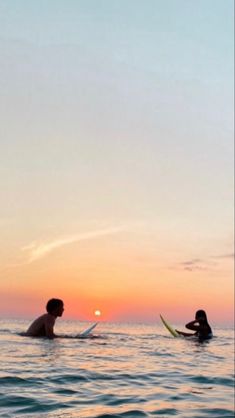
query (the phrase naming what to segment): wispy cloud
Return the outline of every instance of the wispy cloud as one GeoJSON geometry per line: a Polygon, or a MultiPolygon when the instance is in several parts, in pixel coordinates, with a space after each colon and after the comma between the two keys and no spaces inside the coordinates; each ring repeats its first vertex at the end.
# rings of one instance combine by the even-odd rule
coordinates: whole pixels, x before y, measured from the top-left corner
{"type": "Polygon", "coordinates": [[[226,253],[228,254],[215,255],[210,258],[219,259],[234,259],[235,255],[234,253],[226,253]]]}
{"type": "Polygon", "coordinates": [[[112,227],[104,229],[96,230],[79,234],[62,237],[49,241],[39,242],[33,242],[28,245],[23,247],[21,250],[27,252],[27,259],[26,263],[29,264],[35,261],[44,257],[50,253],[61,247],[77,242],[86,240],[95,239],[100,237],[109,235],[116,234],[127,229],[127,227],[123,226],[117,227],[112,227]]]}
{"type": "Polygon", "coordinates": [[[203,258],[194,258],[186,260],[182,262],[178,263],[178,267],[183,269],[183,270],[192,272],[206,270],[217,267],[219,262],[220,261],[234,259],[234,253],[228,253],[224,254],[213,255],[203,258]]]}
{"type": "Polygon", "coordinates": [[[179,266],[183,268],[186,271],[194,271],[207,270],[209,266],[208,265],[208,260],[207,262],[204,260],[197,258],[193,259],[192,259],[179,263],[179,266]]]}

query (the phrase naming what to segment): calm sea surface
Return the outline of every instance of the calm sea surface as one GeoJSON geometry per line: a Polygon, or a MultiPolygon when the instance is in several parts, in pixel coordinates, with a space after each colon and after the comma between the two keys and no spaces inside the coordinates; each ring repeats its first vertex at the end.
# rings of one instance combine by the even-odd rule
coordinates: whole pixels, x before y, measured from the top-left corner
{"type": "MultiPolygon", "coordinates": [[[[60,418],[79,417],[83,418],[148,417],[220,418],[225,417],[230,418],[234,417],[234,345],[232,328],[214,328],[215,337],[208,342],[200,343],[196,341],[181,339],[173,339],[161,325],[117,324],[100,323],[94,332],[100,338],[88,339],[62,339],[51,340],[23,337],[17,334],[27,329],[29,321],[17,320],[0,320],[0,417],[46,417],[60,418]]],[[[56,325],[56,332],[74,335],[89,325],[78,322],[59,319],[56,325]]]]}

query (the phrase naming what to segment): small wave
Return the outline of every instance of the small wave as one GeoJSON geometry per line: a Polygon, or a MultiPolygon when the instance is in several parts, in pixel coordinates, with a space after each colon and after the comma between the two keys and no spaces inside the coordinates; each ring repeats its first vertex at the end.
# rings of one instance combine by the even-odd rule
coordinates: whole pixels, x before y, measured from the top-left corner
{"type": "Polygon", "coordinates": [[[163,417],[168,417],[174,415],[178,415],[178,413],[177,409],[173,408],[162,408],[160,409],[155,411],[154,410],[152,414],[155,416],[156,415],[161,415],[163,417]]]}
{"type": "Polygon", "coordinates": [[[148,351],[148,355],[153,356],[166,358],[173,357],[171,358],[175,357],[175,354],[173,353],[167,352],[163,352],[165,351],[161,352],[156,350],[157,351],[149,352],[148,351]]]}
{"type": "Polygon", "coordinates": [[[122,413],[116,414],[103,414],[93,417],[94,418],[132,418],[145,417],[149,417],[149,415],[143,411],[133,409],[135,410],[126,411],[122,413]]]}
{"type": "Polygon", "coordinates": [[[13,376],[3,376],[5,377],[0,377],[0,386],[27,386],[32,387],[35,385],[40,385],[43,381],[43,379],[37,378],[27,378],[27,379],[19,377],[13,376]]]}
{"type": "Polygon", "coordinates": [[[2,407],[9,407],[10,404],[11,407],[20,407],[25,406],[29,407],[34,406],[38,407],[40,406],[40,402],[33,398],[27,396],[11,395],[3,395],[1,396],[0,405],[2,407]]]}
{"type": "Polygon", "coordinates": [[[11,329],[7,329],[1,328],[0,333],[1,334],[14,334],[14,333],[11,329]]]}
{"type": "Polygon", "coordinates": [[[53,391],[54,394],[63,395],[61,396],[66,395],[77,395],[78,393],[78,391],[76,390],[74,390],[66,388],[59,388],[61,389],[57,389],[53,390],[53,391]]]}
{"type": "MultiPolygon", "coordinates": [[[[63,408],[67,408],[70,406],[60,402],[52,401],[47,401],[27,396],[11,395],[2,395],[0,401],[0,407],[9,409],[7,410],[17,411],[17,415],[19,414],[23,414],[23,417],[27,412],[27,414],[47,412],[63,408]]],[[[15,416],[15,411],[14,413],[9,416],[15,416]]]]}
{"type": "Polygon", "coordinates": [[[230,409],[218,408],[204,408],[203,411],[199,410],[195,411],[197,417],[200,418],[207,418],[205,417],[212,418],[234,418],[234,410],[230,409]]]}
{"type": "Polygon", "coordinates": [[[197,383],[204,384],[210,384],[226,386],[234,386],[234,381],[232,378],[224,377],[219,377],[197,376],[191,376],[190,379],[191,380],[197,383]]]}
{"type": "Polygon", "coordinates": [[[83,375],[67,374],[48,378],[48,381],[55,383],[64,383],[62,384],[77,383],[87,381],[89,380],[87,376],[83,375]]]}

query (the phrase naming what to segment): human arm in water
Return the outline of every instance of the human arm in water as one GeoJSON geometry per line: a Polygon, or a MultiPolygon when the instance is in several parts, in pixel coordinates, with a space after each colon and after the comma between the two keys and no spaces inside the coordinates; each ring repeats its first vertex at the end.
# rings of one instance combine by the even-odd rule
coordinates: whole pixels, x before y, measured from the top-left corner
{"type": "Polygon", "coordinates": [[[186,337],[190,337],[195,335],[195,333],[188,333],[177,330],[175,330],[178,334],[183,336],[186,337]]]}
{"type": "Polygon", "coordinates": [[[197,332],[193,333],[190,333],[184,332],[177,330],[175,331],[179,334],[185,337],[190,337],[195,335],[199,332],[200,326],[198,320],[194,320],[185,325],[186,328],[197,332]]]}
{"type": "Polygon", "coordinates": [[[45,331],[45,337],[49,338],[50,339],[58,338],[59,336],[54,333],[55,318],[51,315],[50,314],[45,317],[44,325],[45,331]]]}
{"type": "Polygon", "coordinates": [[[187,333],[180,331],[176,330],[179,334],[184,336],[186,337],[195,336],[193,335],[198,336],[202,338],[210,338],[212,335],[211,327],[209,325],[204,319],[205,318],[200,319],[196,319],[186,324],[185,327],[190,330],[195,331],[195,333],[187,333]]]}
{"type": "Polygon", "coordinates": [[[181,332],[183,331],[176,330],[178,334],[179,334],[185,337],[189,337],[197,335],[200,329],[200,325],[198,321],[199,320],[194,320],[185,325],[186,328],[197,332],[193,333],[181,332]]]}

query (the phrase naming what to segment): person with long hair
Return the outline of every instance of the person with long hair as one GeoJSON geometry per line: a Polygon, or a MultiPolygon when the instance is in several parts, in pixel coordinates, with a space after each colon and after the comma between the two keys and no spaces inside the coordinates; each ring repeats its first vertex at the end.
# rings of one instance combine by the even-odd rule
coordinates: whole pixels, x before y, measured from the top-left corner
{"type": "Polygon", "coordinates": [[[177,330],[176,331],[181,335],[186,336],[184,337],[196,336],[200,339],[207,339],[212,338],[213,335],[212,330],[208,322],[206,312],[203,310],[198,310],[195,315],[195,319],[192,321],[186,324],[185,326],[187,329],[195,331],[195,333],[187,333],[177,330]]]}

